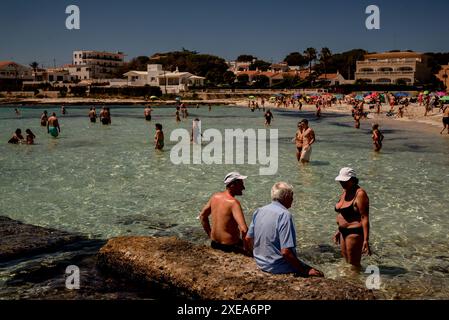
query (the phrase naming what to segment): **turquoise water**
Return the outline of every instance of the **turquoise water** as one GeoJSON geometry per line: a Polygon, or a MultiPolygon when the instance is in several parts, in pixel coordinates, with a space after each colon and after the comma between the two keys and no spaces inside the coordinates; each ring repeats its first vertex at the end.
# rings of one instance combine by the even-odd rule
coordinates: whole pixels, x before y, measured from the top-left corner
{"type": "MultiPolygon", "coordinates": [[[[274,111],[273,128],[279,129],[279,170],[275,176],[259,176],[259,165],[174,165],[170,160],[170,149],[177,143],[169,141],[170,132],[176,128],[191,129],[192,121],[197,116],[201,119],[203,129],[249,128],[264,129],[262,112],[251,113],[247,108],[221,107],[191,109],[189,120],[176,124],[173,107],[155,107],[151,124],[143,120],[143,107],[111,106],[112,125],[90,124],[86,107],[68,107],[66,116],[59,117],[62,133],[58,139],[51,138],[39,124],[39,117],[44,108],[22,107],[22,117],[16,117],[13,107],[0,109],[0,193],[0,214],[32,224],[83,233],[93,238],[106,238],[122,235],[175,235],[199,243],[208,242],[196,217],[212,193],[223,189],[223,178],[227,172],[237,170],[249,176],[241,201],[248,224],[254,209],[270,201],[270,188],[275,181],[284,180],[292,184],[296,192],[292,210],[297,228],[298,252],[302,258],[321,269],[330,278],[351,277],[331,239],[336,229],[334,206],[342,190],[334,180],[341,166],[353,166],[370,198],[371,240],[373,256],[363,258],[363,266],[378,265],[381,271],[381,290],[387,298],[449,298],[449,225],[447,199],[449,187],[449,138],[437,134],[418,131],[412,126],[386,120],[379,121],[385,136],[384,148],[380,154],[373,153],[368,121],[363,123],[361,130],[355,130],[349,115],[332,115],[317,121],[308,112],[274,111]],[[308,116],[317,135],[310,166],[297,165],[294,146],[291,142],[298,120],[308,116]],[[31,129],[37,136],[36,145],[10,145],[6,143],[16,128],[31,129]],[[165,135],[165,152],[156,152],[153,147],[154,125],[157,121],[163,124],[165,135]]],[[[45,108],[60,114],[59,106],[45,108]]],[[[364,283],[365,275],[351,279],[364,283]]]]}

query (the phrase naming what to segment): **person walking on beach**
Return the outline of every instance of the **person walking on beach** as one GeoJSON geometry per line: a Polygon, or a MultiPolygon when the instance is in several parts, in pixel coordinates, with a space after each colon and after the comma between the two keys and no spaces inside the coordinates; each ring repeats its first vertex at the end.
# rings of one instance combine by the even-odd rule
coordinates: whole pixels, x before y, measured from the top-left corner
{"type": "Polygon", "coordinates": [[[345,167],[340,170],[339,175],[334,179],[341,184],[344,191],[334,209],[338,214],[336,220],[338,226],[338,230],[334,236],[334,241],[336,245],[340,244],[342,254],[346,261],[358,269],[361,267],[361,260],[362,254],[372,255],[369,244],[369,234],[370,230],[369,221],[369,199],[366,191],[359,186],[359,181],[353,168],[345,167]]]}
{"type": "Polygon", "coordinates": [[[151,121],[152,117],[151,116],[151,112],[153,111],[151,107],[152,106],[147,105],[144,110],[144,116],[146,121],[151,121]]]}
{"type": "Polygon", "coordinates": [[[268,109],[265,113],[264,115],[265,119],[265,126],[271,126],[271,122],[274,118],[274,117],[271,111],[268,109]]]}
{"type": "Polygon", "coordinates": [[[46,110],[45,110],[41,116],[40,121],[41,126],[46,127],[47,125],[48,118],[48,114],[46,110]]]}
{"type": "Polygon", "coordinates": [[[296,153],[297,161],[299,162],[301,158],[301,156],[303,145],[303,129],[302,122],[298,122],[297,127],[297,129],[294,141],[296,145],[296,153]]]}
{"type": "Polygon", "coordinates": [[[380,126],[376,123],[377,124],[373,124],[372,129],[372,138],[374,147],[374,151],[378,152],[381,150],[382,146],[382,142],[384,138],[384,135],[380,132],[379,127],[380,126]]]}
{"type": "Polygon", "coordinates": [[[89,118],[91,123],[96,123],[97,116],[96,112],[95,107],[91,107],[89,112],[88,115],[89,118]]]}
{"type": "Polygon", "coordinates": [[[301,152],[300,161],[304,164],[309,162],[310,160],[311,155],[312,151],[312,145],[316,142],[314,130],[308,126],[308,120],[304,118],[301,122],[303,129],[303,135],[302,133],[303,141],[303,147],[301,152]]]}
{"type": "Polygon", "coordinates": [[[258,266],[262,271],[275,274],[294,274],[305,277],[313,276],[320,277],[324,276],[322,272],[307,265],[298,259],[296,249],[296,230],[292,215],[288,210],[291,206],[293,202],[293,187],[285,182],[278,182],[271,188],[271,195],[272,203],[255,210],[246,238],[249,243],[250,250],[252,248],[253,255],[258,266]]]}
{"type": "Polygon", "coordinates": [[[56,114],[57,113],[53,112],[51,117],[48,119],[47,124],[47,132],[52,136],[56,138],[59,134],[61,131],[58,119],[57,120],[56,114]]]}
{"type": "Polygon", "coordinates": [[[22,134],[22,132],[20,128],[17,128],[14,133],[10,140],[7,142],[10,144],[16,144],[23,143],[25,140],[22,134]]]}
{"type": "Polygon", "coordinates": [[[154,139],[155,147],[156,150],[162,150],[164,146],[164,134],[162,130],[162,125],[159,123],[155,124],[156,132],[154,139]]]}
{"type": "Polygon", "coordinates": [[[443,116],[442,120],[443,124],[443,128],[440,133],[441,134],[443,133],[446,128],[447,128],[447,132],[449,135],[449,105],[446,105],[443,109],[443,116]]]}
{"type": "Polygon", "coordinates": [[[34,144],[34,140],[36,137],[33,132],[29,129],[25,129],[27,130],[25,132],[27,133],[26,138],[26,142],[28,145],[32,145],[34,144]]]}
{"type": "Polygon", "coordinates": [[[234,197],[242,195],[245,189],[243,181],[248,176],[244,176],[237,172],[231,172],[226,175],[224,179],[224,183],[226,187],[225,191],[213,194],[200,213],[199,218],[203,228],[211,240],[211,247],[226,252],[230,252],[246,254],[251,254],[247,250],[247,245],[246,236],[248,229],[245,220],[240,202],[234,197]],[[212,222],[212,227],[209,220],[209,216],[211,216],[212,222]]]}

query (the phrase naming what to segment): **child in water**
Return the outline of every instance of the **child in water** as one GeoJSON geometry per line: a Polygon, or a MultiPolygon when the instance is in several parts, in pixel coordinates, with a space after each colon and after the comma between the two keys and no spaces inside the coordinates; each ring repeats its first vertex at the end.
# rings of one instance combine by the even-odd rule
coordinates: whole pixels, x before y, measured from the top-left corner
{"type": "Polygon", "coordinates": [[[26,137],[26,142],[29,146],[30,145],[34,144],[34,140],[36,137],[32,132],[30,129],[26,129],[27,136],[26,137]]]}
{"type": "Polygon", "coordinates": [[[155,125],[156,129],[156,133],[154,138],[155,148],[155,149],[160,150],[162,150],[164,146],[164,135],[162,129],[162,125],[158,123],[155,125]]]}

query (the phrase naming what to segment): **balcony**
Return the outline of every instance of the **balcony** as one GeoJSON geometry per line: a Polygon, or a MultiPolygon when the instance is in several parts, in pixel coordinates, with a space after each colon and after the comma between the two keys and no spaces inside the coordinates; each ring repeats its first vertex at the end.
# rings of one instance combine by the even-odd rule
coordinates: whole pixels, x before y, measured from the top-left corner
{"type": "Polygon", "coordinates": [[[367,61],[357,61],[357,65],[360,65],[369,66],[381,64],[383,65],[400,64],[411,64],[413,65],[422,61],[414,59],[389,59],[391,60],[387,60],[367,61]]]}
{"type": "Polygon", "coordinates": [[[363,76],[374,76],[393,75],[402,75],[409,76],[414,74],[416,72],[414,71],[385,71],[379,72],[381,71],[376,71],[370,72],[367,71],[363,72],[356,72],[356,75],[363,76]]]}

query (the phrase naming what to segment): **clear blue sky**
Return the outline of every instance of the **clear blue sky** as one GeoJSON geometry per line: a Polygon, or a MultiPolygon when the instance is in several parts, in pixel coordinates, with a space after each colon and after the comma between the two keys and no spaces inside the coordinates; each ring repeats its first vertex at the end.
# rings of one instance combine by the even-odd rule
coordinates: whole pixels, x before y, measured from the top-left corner
{"type": "Polygon", "coordinates": [[[127,60],[139,55],[149,55],[158,52],[186,49],[217,55],[229,60],[234,59],[240,54],[252,54],[269,61],[281,61],[289,52],[302,51],[308,47],[320,48],[327,45],[334,53],[360,47],[370,51],[385,51],[394,49],[442,52],[449,52],[449,0],[408,1],[402,0],[316,0],[312,1],[294,0],[228,0],[224,1],[210,0],[131,0],[123,1],[109,0],[2,0],[0,8],[0,60],[12,60],[25,64],[35,61],[46,66],[52,66],[55,58],[57,66],[71,62],[72,51],[77,49],[123,51],[127,54],[127,60]],[[365,8],[371,4],[379,5],[381,12],[381,30],[368,31],[365,27],[365,8]],[[81,13],[81,30],[70,31],[65,28],[66,13],[65,8],[71,4],[79,5],[81,13]]]}

